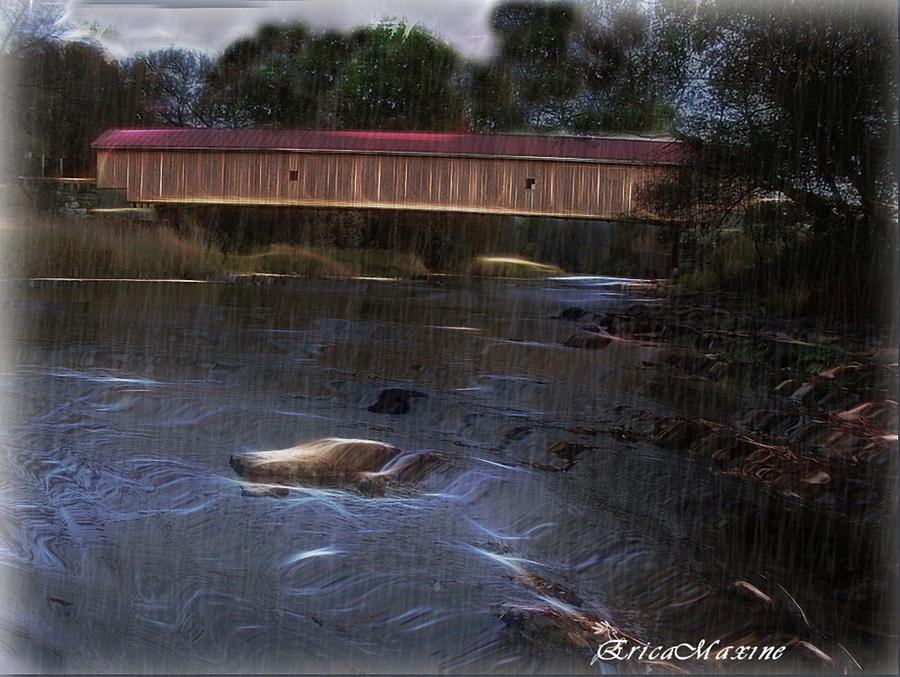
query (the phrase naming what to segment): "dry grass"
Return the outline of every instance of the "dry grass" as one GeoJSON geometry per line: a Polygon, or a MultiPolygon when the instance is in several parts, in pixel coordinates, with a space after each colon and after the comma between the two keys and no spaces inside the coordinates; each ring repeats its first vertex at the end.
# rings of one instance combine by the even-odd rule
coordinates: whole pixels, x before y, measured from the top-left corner
{"type": "Polygon", "coordinates": [[[24,217],[19,227],[6,231],[0,252],[3,275],[7,277],[62,277],[85,278],[210,279],[223,273],[222,254],[197,236],[187,237],[160,226],[138,224],[128,221],[70,217],[43,218],[39,217],[24,217]]]}
{"type": "Polygon", "coordinates": [[[229,255],[225,257],[224,266],[229,272],[246,273],[260,273],[313,276],[346,276],[352,274],[351,270],[330,258],[310,249],[281,244],[271,246],[264,251],[245,255],[229,255]]]}
{"type": "Polygon", "coordinates": [[[157,224],[99,217],[53,217],[23,214],[4,226],[0,250],[0,272],[7,278],[64,277],[71,278],[213,279],[220,279],[226,272],[292,274],[316,277],[341,277],[360,275],[409,277],[429,273],[420,259],[412,254],[375,249],[308,248],[282,244],[269,245],[265,250],[243,255],[223,254],[219,247],[204,238],[202,231],[182,234],[157,224]]]}
{"type": "Polygon", "coordinates": [[[342,264],[354,271],[356,275],[391,276],[407,277],[426,274],[429,272],[421,258],[413,254],[404,252],[396,252],[380,249],[353,248],[351,249],[336,249],[324,250],[342,264]]]}
{"type": "Polygon", "coordinates": [[[225,268],[230,272],[288,274],[308,276],[333,276],[342,277],[356,275],[400,276],[404,277],[428,273],[422,261],[413,255],[377,249],[351,248],[347,249],[298,247],[285,244],[275,244],[263,251],[246,255],[230,255],[225,258],[225,268]]]}

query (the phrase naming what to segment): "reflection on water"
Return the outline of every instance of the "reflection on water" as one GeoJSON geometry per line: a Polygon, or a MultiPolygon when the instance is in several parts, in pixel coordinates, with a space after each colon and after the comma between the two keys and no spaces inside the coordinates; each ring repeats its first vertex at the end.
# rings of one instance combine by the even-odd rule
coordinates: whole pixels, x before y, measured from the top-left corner
{"type": "Polygon", "coordinates": [[[508,630],[500,606],[533,603],[540,595],[520,580],[527,572],[576,592],[581,606],[600,612],[623,605],[618,592],[669,566],[729,581],[741,576],[742,546],[721,536],[742,510],[732,485],[690,461],[609,433],[625,416],[642,409],[721,417],[754,393],[729,384],[670,381],[646,368],[662,347],[650,341],[613,343],[602,352],[563,347],[576,324],[558,319],[566,307],[602,311],[632,302],[620,279],[564,278],[539,282],[290,281],[277,286],[98,283],[9,289],[7,305],[18,319],[4,347],[12,370],[2,375],[2,406],[12,419],[2,438],[0,556],[7,597],[0,613],[3,671],[98,672],[122,671],[341,672],[366,671],[592,672],[592,649],[550,650],[508,630]],[[280,498],[247,496],[228,463],[231,454],[286,447],[323,437],[375,439],[408,450],[439,450],[446,459],[420,481],[376,499],[338,488],[297,486],[280,498]],[[380,413],[369,409],[387,387],[415,389],[405,414],[380,413]],[[563,468],[550,469],[547,449],[562,441],[589,450],[563,468]]]}

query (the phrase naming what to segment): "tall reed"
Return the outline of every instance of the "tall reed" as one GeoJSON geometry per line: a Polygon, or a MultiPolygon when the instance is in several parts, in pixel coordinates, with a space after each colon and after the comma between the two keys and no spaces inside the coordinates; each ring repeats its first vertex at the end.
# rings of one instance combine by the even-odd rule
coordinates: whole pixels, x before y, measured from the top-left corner
{"type": "Polygon", "coordinates": [[[205,241],[200,235],[185,235],[155,224],[90,216],[78,217],[26,215],[6,230],[0,253],[2,257],[2,273],[6,277],[141,278],[207,279],[218,276],[223,270],[223,257],[218,248],[205,241]]]}

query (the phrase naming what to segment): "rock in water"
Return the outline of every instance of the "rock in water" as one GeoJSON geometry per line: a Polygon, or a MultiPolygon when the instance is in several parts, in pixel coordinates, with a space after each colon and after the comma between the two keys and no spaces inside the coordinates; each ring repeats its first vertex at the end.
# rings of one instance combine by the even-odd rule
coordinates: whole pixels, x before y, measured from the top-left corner
{"type": "Polygon", "coordinates": [[[274,485],[261,485],[257,486],[242,486],[242,496],[255,497],[272,497],[279,498],[289,495],[290,491],[289,487],[274,485]]]}
{"type": "Polygon", "coordinates": [[[382,495],[390,482],[410,483],[420,479],[437,459],[438,454],[434,452],[405,452],[395,446],[375,441],[356,439],[326,438],[286,449],[239,454],[230,456],[230,466],[246,480],[265,483],[286,483],[336,487],[352,486],[369,495],[382,495]]]}
{"type": "Polygon", "coordinates": [[[571,320],[579,320],[589,313],[586,311],[578,307],[569,307],[564,309],[555,317],[556,319],[571,320]]]}
{"type": "Polygon", "coordinates": [[[286,449],[251,453],[231,456],[230,465],[236,472],[247,480],[259,482],[291,482],[324,485],[345,484],[353,481],[359,472],[380,470],[389,460],[402,453],[397,447],[379,442],[359,439],[326,438],[286,449]]]}
{"type": "Polygon", "coordinates": [[[612,341],[611,337],[605,334],[589,331],[582,331],[569,337],[563,341],[562,346],[590,349],[602,349],[609,345],[612,341]]]}
{"type": "Polygon", "coordinates": [[[388,388],[381,391],[376,401],[366,409],[372,412],[398,415],[408,413],[410,408],[409,401],[411,397],[426,397],[425,394],[415,390],[396,388],[388,388]]]}

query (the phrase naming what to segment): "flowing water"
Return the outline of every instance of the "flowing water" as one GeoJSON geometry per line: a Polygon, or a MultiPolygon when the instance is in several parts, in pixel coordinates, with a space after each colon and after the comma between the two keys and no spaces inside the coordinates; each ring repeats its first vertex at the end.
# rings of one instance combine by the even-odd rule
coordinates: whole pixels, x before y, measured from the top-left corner
{"type": "MultiPolygon", "coordinates": [[[[740,486],[662,448],[609,433],[623,417],[640,409],[721,418],[759,394],[751,378],[742,389],[669,381],[647,368],[661,346],[623,342],[600,352],[562,346],[575,326],[556,317],[572,306],[598,311],[651,300],[632,299],[616,279],[425,282],[296,280],[270,284],[84,282],[10,287],[7,291],[8,336],[0,406],[7,416],[1,484],[0,569],[6,597],[0,614],[1,670],[55,672],[379,672],[598,672],[616,667],[590,663],[593,648],[552,652],[504,623],[503,604],[532,604],[542,595],[522,583],[522,573],[536,574],[578,593],[582,606],[601,613],[625,607],[620,590],[669,566],[727,581],[774,563],[752,558],[727,533],[741,518],[740,486]],[[422,480],[374,499],[346,489],[296,486],[284,497],[249,496],[229,464],[230,454],[282,448],[326,436],[384,441],[407,450],[438,450],[445,459],[422,480]],[[417,390],[404,414],[368,410],[387,386],[417,390]],[[547,449],[563,441],[590,449],[568,469],[552,468],[547,449]]],[[[799,565],[791,590],[800,590],[813,576],[799,565]]]]}

